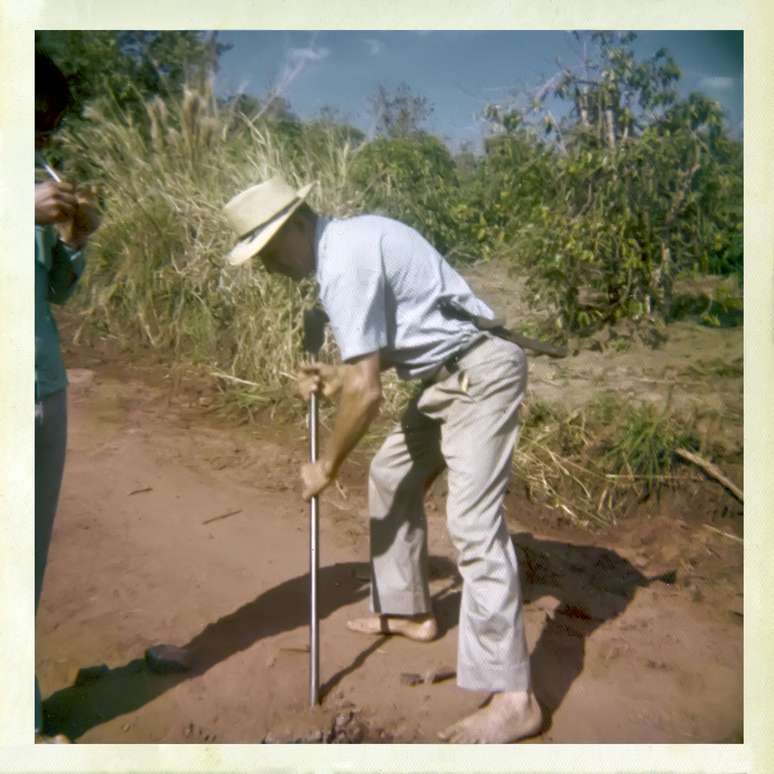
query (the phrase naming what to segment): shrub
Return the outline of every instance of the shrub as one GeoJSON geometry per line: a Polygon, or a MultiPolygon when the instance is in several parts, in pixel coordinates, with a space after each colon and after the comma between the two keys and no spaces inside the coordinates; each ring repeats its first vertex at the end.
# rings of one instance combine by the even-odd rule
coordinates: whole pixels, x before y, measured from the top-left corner
{"type": "Polygon", "coordinates": [[[656,313],[667,318],[671,306],[673,278],[681,271],[694,267],[721,269],[726,273],[741,272],[741,199],[735,182],[742,180],[733,167],[719,163],[704,140],[688,129],[670,132],[655,129],[646,131],[641,138],[612,150],[575,148],[555,159],[556,168],[547,199],[533,208],[529,218],[515,234],[513,254],[519,257],[533,302],[557,310],[556,325],[564,331],[577,331],[622,318],[644,318],[656,313]]]}
{"type": "Polygon", "coordinates": [[[362,195],[362,205],[365,210],[395,218],[417,229],[443,254],[451,257],[469,258],[473,255],[460,222],[458,204],[460,189],[453,159],[442,142],[429,135],[420,133],[415,135],[392,138],[379,138],[358,149],[352,169],[352,182],[362,195]]]}

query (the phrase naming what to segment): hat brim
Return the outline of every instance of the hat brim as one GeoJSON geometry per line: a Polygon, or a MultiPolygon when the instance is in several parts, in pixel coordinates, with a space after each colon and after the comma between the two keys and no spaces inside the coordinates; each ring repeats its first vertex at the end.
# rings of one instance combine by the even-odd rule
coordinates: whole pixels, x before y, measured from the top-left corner
{"type": "Polygon", "coordinates": [[[315,184],[313,181],[299,190],[297,196],[297,200],[286,210],[255,232],[251,233],[248,237],[239,241],[226,257],[226,262],[232,266],[237,266],[242,264],[259,254],[262,250],[304,201],[315,184]]]}

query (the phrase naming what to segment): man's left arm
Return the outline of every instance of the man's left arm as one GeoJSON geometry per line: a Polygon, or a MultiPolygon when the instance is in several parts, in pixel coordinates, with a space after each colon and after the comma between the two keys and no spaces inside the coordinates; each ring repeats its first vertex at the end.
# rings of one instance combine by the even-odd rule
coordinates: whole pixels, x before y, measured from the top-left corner
{"type": "Polygon", "coordinates": [[[374,352],[351,359],[342,366],[342,382],[337,413],[332,434],[324,452],[316,463],[310,463],[302,466],[303,498],[308,499],[324,490],[335,478],[343,461],[361,439],[379,412],[382,396],[379,352],[374,352]]]}

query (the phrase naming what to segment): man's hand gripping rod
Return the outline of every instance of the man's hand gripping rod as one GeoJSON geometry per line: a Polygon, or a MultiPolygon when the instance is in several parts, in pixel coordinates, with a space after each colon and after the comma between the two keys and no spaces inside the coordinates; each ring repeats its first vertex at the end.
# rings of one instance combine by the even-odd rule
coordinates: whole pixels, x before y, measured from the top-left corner
{"type": "MultiPolygon", "coordinates": [[[[319,704],[319,624],[318,609],[319,525],[318,496],[314,495],[310,501],[310,658],[309,681],[309,699],[311,707],[319,704]]],[[[313,308],[304,311],[303,322],[303,349],[309,362],[315,361],[324,341],[324,327],[328,318],[320,308],[313,308]]],[[[318,394],[312,391],[309,398],[308,411],[309,445],[310,463],[316,463],[318,454],[318,394]]]]}

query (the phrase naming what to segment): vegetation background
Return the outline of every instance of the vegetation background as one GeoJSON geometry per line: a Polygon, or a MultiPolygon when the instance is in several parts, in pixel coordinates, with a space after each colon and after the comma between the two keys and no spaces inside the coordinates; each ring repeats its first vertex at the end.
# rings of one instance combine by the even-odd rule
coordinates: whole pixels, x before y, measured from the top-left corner
{"type": "MultiPolygon", "coordinates": [[[[301,309],[312,301],[313,287],[269,276],[251,263],[234,271],[222,261],[232,242],[220,208],[234,193],[278,171],[297,184],[318,180],[310,201],[317,210],[336,217],[376,211],[415,226],[459,269],[494,260],[523,282],[536,315],[525,332],[583,347],[600,331],[628,324],[644,340],[655,340],[668,322],[698,311],[703,325],[718,326],[741,324],[741,294],[722,284],[699,304],[675,292],[675,283],[684,277],[725,276],[741,289],[743,262],[742,143],[727,134],[720,105],[699,92],[681,100],[675,88],[681,73],[667,50],[638,61],[632,49],[635,33],[585,33],[585,76],[567,69],[527,96],[528,109],[491,105],[485,112],[488,129],[483,154],[454,153],[422,127],[433,107],[406,84],[391,92],[380,86],[371,100],[378,135],[371,141],[328,109],[311,121],[301,121],[281,96],[215,98],[210,79],[225,48],[214,33],[126,31],[50,31],[37,33],[36,42],[71,76],[74,103],[50,156],[67,177],[98,186],[104,217],[76,303],[82,330],[165,351],[174,361],[199,367],[218,380],[224,404],[250,417],[287,412],[285,397],[300,357],[301,309]],[[547,106],[550,96],[567,101],[566,117],[558,121],[547,106]]],[[[616,474],[616,488],[646,494],[667,481],[676,448],[697,448],[690,420],[650,407],[605,400],[578,416],[554,406],[532,404],[526,418],[520,463],[545,496],[581,520],[613,520],[617,505],[605,475],[616,474]]],[[[407,386],[390,381],[386,415],[394,415],[407,396],[407,386]]],[[[335,345],[329,339],[323,356],[335,358],[335,345]]]]}

